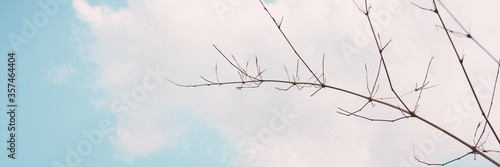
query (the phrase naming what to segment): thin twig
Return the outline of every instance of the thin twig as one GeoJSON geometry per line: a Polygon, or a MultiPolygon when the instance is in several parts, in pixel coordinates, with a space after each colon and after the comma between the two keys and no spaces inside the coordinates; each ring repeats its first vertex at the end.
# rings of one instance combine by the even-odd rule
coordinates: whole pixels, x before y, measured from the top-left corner
{"type": "MultiPolygon", "coordinates": [[[[488,109],[487,117],[489,118],[490,113],[492,109],[494,99],[496,91],[497,84],[499,76],[500,68],[500,63],[497,68],[497,70],[494,84],[493,88],[492,97],[491,95],[490,105],[488,109]]],[[[483,128],[482,132],[478,140],[478,142],[480,141],[484,134],[486,129],[486,124],[483,128]]]]}
{"type": "MultiPolygon", "coordinates": [[[[398,118],[392,119],[383,119],[371,118],[357,114],[356,112],[361,111],[359,110],[355,112],[350,112],[339,107],[337,108],[343,112],[340,112],[338,111],[336,112],[342,115],[349,116],[353,116],[361,118],[367,120],[375,122],[395,122],[403,119],[410,118],[410,116],[403,116],[398,118]]],[[[368,104],[367,102],[365,105],[365,107],[367,103],[368,104]]]]}
{"type": "Polygon", "coordinates": [[[454,159],[448,161],[444,163],[429,163],[421,160],[416,157],[415,152],[415,148],[413,149],[414,155],[414,159],[423,164],[431,166],[445,166],[450,163],[457,161],[469,155],[475,153],[473,152],[469,152],[461,156],[454,159]]]}
{"type": "Polygon", "coordinates": [[[389,73],[388,68],[383,55],[383,47],[382,49],[378,40],[377,41],[377,36],[373,27],[373,26],[369,13],[369,9],[370,9],[367,5],[367,0],[365,0],[365,5],[366,11],[365,9],[365,14],[368,20],[371,30],[372,33],[375,40],[380,57],[381,60],[385,71],[390,88],[393,93],[405,108],[406,110],[410,111],[410,110],[404,101],[403,101],[395,90],[389,73]]]}
{"type": "MultiPolygon", "coordinates": [[[[422,84],[422,88],[426,86],[425,85],[429,84],[428,83],[427,80],[429,72],[430,67],[433,59],[434,58],[433,56],[429,62],[426,72],[426,74],[424,78],[424,80],[422,84]]],[[[417,111],[418,105],[419,107],[419,101],[421,97],[422,93],[424,89],[420,89],[420,92],[418,96],[417,100],[415,104],[414,110],[415,114],[417,111]]]]}
{"type": "Polygon", "coordinates": [[[270,18],[271,18],[278,29],[289,45],[294,52],[297,56],[302,62],[310,72],[321,85],[323,85],[323,83],[316,75],[308,65],[302,57],[297,51],[288,38],[282,30],[281,28],[281,24],[278,23],[274,18],[263,2],[262,0],[259,0],[264,9],[268,14],[270,18]]]}
{"type": "MultiPolygon", "coordinates": [[[[473,37],[469,31],[467,31],[461,23],[456,18],[447,8],[440,0],[437,1],[441,4],[441,5],[447,12],[455,21],[462,29],[467,34],[466,36],[471,39],[485,52],[498,64],[500,64],[500,61],[498,60],[485,48],[473,37]]],[[[433,1],[434,5],[436,8],[437,10],[436,4],[435,6],[435,1],[433,1]]]]}

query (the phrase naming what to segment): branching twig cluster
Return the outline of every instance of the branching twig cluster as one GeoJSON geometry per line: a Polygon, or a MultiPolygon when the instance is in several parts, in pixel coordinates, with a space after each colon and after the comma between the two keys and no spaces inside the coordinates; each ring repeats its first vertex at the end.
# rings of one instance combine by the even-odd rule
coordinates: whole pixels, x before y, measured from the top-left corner
{"type": "MultiPolygon", "coordinates": [[[[479,154],[486,153],[484,150],[484,145],[487,141],[488,135],[484,136],[486,131],[486,127],[488,127],[495,137],[497,142],[500,144],[500,140],[489,118],[490,113],[493,105],[493,101],[495,96],[496,87],[498,79],[498,75],[500,68],[500,62],[475,39],[470,32],[470,30],[467,30],[441,1],[437,0],[441,6],[446,11],[448,15],[452,17],[455,22],[460,26],[463,32],[448,29],[442,17],[442,13],[438,9],[436,2],[436,0],[433,0],[433,8],[426,8],[413,3],[412,4],[423,10],[430,11],[437,15],[441,24],[436,26],[437,27],[444,29],[447,36],[455,54],[464,74],[466,78],[470,89],[479,108],[481,114],[486,122],[483,126],[482,125],[482,122],[479,123],[474,134],[474,148],[471,152],[460,157],[443,164],[445,165],[449,163],[471,154],[479,154]],[[475,89],[472,83],[468,73],[464,65],[465,54],[461,57],[458,52],[455,44],[453,39],[451,38],[450,33],[455,35],[458,37],[465,37],[473,41],[491,58],[498,64],[496,79],[493,88],[490,105],[487,114],[483,109],[482,105],[480,102],[475,89]],[[482,126],[482,130],[479,136],[476,141],[477,133],[481,126],[482,126]]],[[[488,157],[484,157],[493,163],[499,166],[499,163],[488,157]]],[[[423,161],[417,160],[421,163],[423,161]]]]}
{"type": "Polygon", "coordinates": [[[355,92],[332,85],[328,85],[325,76],[325,55],[323,55],[321,74],[315,73],[306,62],[282,30],[283,16],[278,22],[273,16],[264,3],[260,0],[262,6],[297,57],[297,62],[294,74],[289,72],[285,65],[284,68],[287,76],[287,80],[275,79],[264,79],[263,74],[266,70],[261,70],[257,57],[255,59],[256,74],[251,74],[248,69],[249,65],[248,61],[242,66],[233,55],[227,57],[216,45],[212,45],[238,73],[239,80],[221,82],[219,79],[217,65],[215,67],[215,81],[199,76],[206,82],[202,84],[188,85],[178,84],[172,81],[171,82],[179,86],[188,87],[193,87],[223,85],[238,85],[236,89],[249,88],[257,88],[263,83],[277,83],[289,85],[284,88],[274,87],[279,90],[287,91],[294,87],[300,90],[304,88],[316,88],[312,96],[323,89],[330,89],[339,91],[365,99],[367,101],[358,109],[352,112],[339,107],[337,113],[346,116],[352,116],[371,121],[386,122],[393,122],[409,118],[416,119],[444,133],[468,148],[470,151],[461,156],[444,163],[429,163],[415,157],[417,161],[427,165],[439,165],[443,166],[460,159],[469,155],[479,155],[485,158],[495,165],[500,166],[500,164],[486,154],[493,152],[500,153],[500,151],[492,150],[488,150],[483,147],[486,142],[489,134],[487,128],[491,131],[500,145],[500,141],[495,131],[489,118],[493,103],[500,67],[500,63],[472,36],[442,3],[438,0],[441,5],[454,20],[461,27],[463,32],[451,30],[447,28],[436,5],[436,0],[433,0],[433,8],[425,8],[413,3],[414,5],[423,10],[435,13],[438,17],[441,23],[438,27],[444,29],[461,66],[478,106],[485,123],[480,122],[477,127],[474,136],[474,144],[469,144],[454,134],[420,116],[417,112],[422,95],[424,90],[432,88],[438,85],[431,85],[428,76],[433,58],[429,60],[425,76],[421,85],[417,84],[413,90],[403,94],[399,94],[393,86],[395,83],[390,75],[389,66],[385,60],[384,51],[391,43],[392,39],[384,44],[380,34],[374,29],[370,15],[371,6],[364,0],[364,5],[360,5],[354,2],[359,11],[365,15],[370,26],[371,31],[376,44],[379,55],[379,59],[378,68],[372,84],[370,84],[367,65],[365,64],[367,95],[355,92]],[[471,39],[499,64],[490,104],[488,111],[485,112],[477,96],[468,74],[464,66],[464,57],[460,57],[449,33],[462,37],[471,39]],[[361,112],[369,106],[375,107],[376,103],[387,106],[400,112],[401,116],[393,119],[373,118],[362,115],[361,112]],[[377,93],[380,89],[380,75],[383,69],[389,88],[394,97],[376,97],[377,93]],[[413,109],[410,109],[407,104],[401,97],[405,96],[412,93],[418,93],[413,109]],[[299,74],[299,65],[305,66],[311,76],[305,81],[301,80],[299,74]],[[398,103],[394,104],[387,102],[388,99],[397,99],[398,103]]]}

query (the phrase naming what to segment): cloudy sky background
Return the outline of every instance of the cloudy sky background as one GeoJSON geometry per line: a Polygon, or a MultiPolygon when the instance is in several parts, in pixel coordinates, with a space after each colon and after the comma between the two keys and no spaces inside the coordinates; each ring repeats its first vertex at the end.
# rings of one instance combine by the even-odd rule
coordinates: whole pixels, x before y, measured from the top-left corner
{"type": "MultiPolygon", "coordinates": [[[[194,88],[182,88],[155,77],[155,70],[180,83],[205,83],[199,76],[215,80],[215,64],[218,68],[218,78],[222,81],[239,81],[239,76],[211,44],[217,45],[222,52],[233,55],[241,64],[250,59],[249,71],[255,71],[253,62],[257,56],[265,78],[287,80],[283,64],[291,72],[295,71],[296,57],[257,0],[203,0],[187,1],[165,0],[90,0],[3,2],[0,16],[2,21],[0,47],[4,53],[14,51],[18,54],[17,83],[19,88],[18,141],[17,160],[6,159],[6,150],[1,162],[11,166],[226,166],[233,164],[241,166],[422,166],[413,159],[413,147],[428,162],[444,162],[466,153],[466,148],[448,137],[440,138],[431,127],[413,119],[407,119],[394,123],[373,122],[337,114],[337,107],[355,111],[366,101],[335,90],[322,90],[311,97],[315,89],[280,91],[274,87],[285,88],[289,85],[264,84],[258,89],[235,89],[237,85],[194,88]],[[40,13],[46,13],[47,23],[34,25],[37,31],[26,37],[25,24],[33,24],[33,17],[40,13]],[[85,134],[100,128],[103,122],[114,128],[93,143],[85,134]],[[92,148],[78,159],[70,159],[72,150],[77,152],[82,143],[90,143],[92,148]],[[9,40],[13,34],[26,38],[23,42],[16,44],[9,40]],[[52,13],[44,9],[44,4],[57,4],[52,13]],[[290,113],[289,120],[284,122],[277,113],[290,113]],[[252,138],[257,138],[258,147],[251,145],[252,138]],[[258,139],[264,133],[273,137],[265,136],[266,142],[258,139]],[[127,103],[122,99],[133,99],[127,103]]],[[[459,65],[444,32],[434,26],[440,23],[435,14],[413,7],[411,1],[427,8],[432,6],[432,1],[378,0],[369,2],[380,17],[374,16],[373,21],[379,25],[382,42],[393,41],[384,52],[396,91],[406,93],[422,83],[429,60],[434,57],[428,78],[430,84],[439,86],[424,91],[420,101],[419,114],[456,134],[467,142],[472,143],[474,131],[481,118],[459,65]]],[[[325,72],[327,83],[367,95],[364,65],[368,67],[369,82],[373,83],[379,58],[375,44],[367,30],[367,20],[352,1],[332,1],[324,0],[292,1],[264,1],[276,18],[285,17],[281,28],[314,71],[321,72],[321,56],[325,53],[325,72]],[[342,51],[346,47],[354,48],[352,55],[342,51]]],[[[500,3],[490,0],[473,1],[443,1],[449,9],[496,58],[500,58],[500,22],[496,16],[500,3]]],[[[470,40],[454,36],[459,52],[466,54],[465,65],[477,90],[484,108],[488,105],[497,65],[470,40]]],[[[401,114],[381,105],[367,108],[362,113],[375,118],[397,118],[401,114]]],[[[469,156],[449,166],[493,166],[480,157],[469,156]]],[[[386,78],[381,77],[379,97],[392,97],[386,78]]],[[[412,109],[418,95],[414,93],[402,98],[412,109]]],[[[305,81],[311,76],[301,64],[298,71],[305,81]]],[[[492,120],[500,120],[499,107],[493,105],[492,120]]],[[[456,31],[461,29],[446,15],[447,24],[456,31]]],[[[492,149],[500,149],[490,135],[488,147],[492,149]]],[[[1,125],[7,125],[6,119],[0,119],[1,125]]],[[[2,134],[7,140],[7,131],[3,130],[2,134]]],[[[499,161],[500,155],[490,154],[499,161]]],[[[492,124],[500,128],[499,122],[492,124]]]]}

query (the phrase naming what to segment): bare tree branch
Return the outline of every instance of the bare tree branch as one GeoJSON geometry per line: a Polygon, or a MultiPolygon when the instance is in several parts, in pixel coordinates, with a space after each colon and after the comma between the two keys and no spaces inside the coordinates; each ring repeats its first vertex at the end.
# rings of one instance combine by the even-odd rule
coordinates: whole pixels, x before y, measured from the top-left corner
{"type": "MultiPolygon", "coordinates": [[[[500,139],[497,134],[494,128],[488,118],[488,117],[484,111],[478,97],[476,92],[472,84],[472,83],[463,63],[463,58],[460,58],[453,40],[452,39],[448,31],[445,31],[450,42],[456,55],[458,61],[466,78],[470,88],[472,92],[476,102],[480,110],[482,115],[486,121],[486,122],[490,128],[498,142],[500,145],[500,139]]],[[[442,18],[440,13],[437,9],[437,4],[436,6],[435,0],[433,0],[433,5],[436,10],[435,14],[436,13],[440,20],[441,24],[445,30],[448,30],[442,18]]],[[[451,14],[443,4],[438,0],[445,9],[451,14]]],[[[454,16],[453,15],[451,16],[455,19],[454,20],[458,22],[454,16]]],[[[460,23],[458,24],[466,31],[460,23]]],[[[490,55],[493,59],[494,57],[491,56],[491,53],[490,55]]],[[[468,33],[470,37],[470,33],[466,32],[468,33]]],[[[472,36],[471,39],[473,39],[472,36]]]]}
{"type": "MultiPolygon", "coordinates": [[[[489,120],[495,92],[493,92],[488,113],[486,114],[483,109],[475,92],[463,63],[464,57],[460,57],[450,34],[461,35],[471,39],[485,51],[489,56],[495,58],[475,40],[470,33],[466,30],[443,4],[438,0],[446,10],[461,27],[465,33],[449,30],[446,26],[437,7],[435,0],[433,0],[433,9],[421,7],[413,3],[418,8],[436,13],[440,20],[441,24],[440,28],[444,29],[460,64],[484,119],[486,123],[476,143],[475,138],[482,124],[478,124],[474,137],[474,145],[469,144],[457,136],[441,127],[417,114],[417,109],[424,89],[428,89],[437,86],[435,85],[429,86],[428,77],[430,67],[433,59],[430,60],[427,69],[426,74],[421,86],[416,85],[414,90],[401,95],[396,92],[383,52],[391,42],[392,38],[384,45],[379,33],[375,31],[370,15],[371,4],[370,6],[366,0],[364,2],[364,6],[359,5],[355,2],[356,7],[365,15],[367,19],[380,56],[377,74],[370,89],[367,64],[365,68],[368,95],[365,95],[332,85],[326,84],[325,67],[325,55],[323,55],[321,70],[321,74],[318,76],[305,61],[292,44],[281,28],[283,21],[283,16],[279,22],[274,18],[263,2],[259,0],[262,6],[298,58],[295,75],[290,76],[288,69],[284,66],[288,80],[272,79],[266,79],[261,75],[266,71],[261,69],[257,57],[255,61],[256,75],[248,73],[249,61],[247,61],[244,67],[239,64],[235,57],[231,54],[232,60],[227,57],[215,44],[214,47],[238,73],[240,81],[220,81],[218,75],[217,63],[215,69],[216,81],[210,80],[204,77],[200,76],[205,83],[184,85],[168,80],[177,86],[186,87],[196,87],[230,85],[238,85],[236,89],[249,88],[258,88],[263,83],[272,83],[289,85],[285,88],[274,87],[279,90],[288,91],[290,88],[295,87],[300,90],[304,88],[317,88],[311,96],[323,89],[329,89],[338,91],[367,100],[358,110],[351,112],[339,107],[337,113],[347,116],[354,116],[370,121],[389,122],[393,122],[408,118],[414,118],[444,133],[469,149],[471,150],[466,154],[444,163],[428,163],[419,159],[414,155],[415,159],[423,164],[444,166],[452,162],[457,161],[466,156],[471,154],[480,155],[488,160],[495,165],[500,166],[500,164],[485,153],[491,152],[500,153],[500,151],[491,150],[487,150],[482,147],[488,138],[482,139],[487,125],[500,143],[495,131],[489,120]],[[392,119],[370,118],[359,113],[371,103],[374,107],[374,102],[391,108],[401,112],[402,116],[397,118],[392,119]],[[391,92],[399,102],[396,104],[392,104],[384,100],[392,97],[383,98],[375,97],[379,89],[379,75],[383,66],[391,92]],[[419,92],[415,105],[414,110],[410,110],[401,97],[414,92],[419,92]],[[301,81],[298,74],[299,66],[299,60],[307,69],[312,75],[307,81],[301,81]],[[402,105],[405,107],[398,107],[402,105]]],[[[495,91],[497,83],[500,67],[499,61],[495,59],[498,65],[497,78],[495,81],[494,90],[495,91]]]]}

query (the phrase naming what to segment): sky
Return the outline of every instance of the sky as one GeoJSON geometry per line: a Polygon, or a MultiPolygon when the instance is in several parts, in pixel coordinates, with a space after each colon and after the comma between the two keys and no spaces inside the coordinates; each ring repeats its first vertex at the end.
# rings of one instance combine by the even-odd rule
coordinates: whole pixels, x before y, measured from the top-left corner
{"type": "MultiPolygon", "coordinates": [[[[167,79],[183,84],[205,84],[201,76],[213,81],[240,81],[237,72],[214,47],[226,55],[231,55],[242,65],[248,61],[248,71],[256,75],[256,57],[266,79],[286,80],[296,74],[297,57],[258,0],[40,0],[0,1],[0,52],[5,55],[0,63],[1,69],[8,69],[7,53],[16,53],[16,132],[15,159],[9,158],[8,143],[2,144],[0,166],[24,167],[29,166],[62,167],[105,166],[109,167],[178,166],[186,167],[205,166],[215,167],[338,166],[426,166],[413,159],[414,154],[427,162],[442,163],[467,153],[467,148],[417,119],[405,119],[392,123],[370,121],[338,114],[339,108],[355,111],[367,101],[339,91],[324,89],[311,96],[317,89],[309,88],[281,91],[275,88],[288,88],[286,84],[263,83],[259,88],[236,89],[237,85],[185,88],[170,83],[167,79]]],[[[435,87],[424,90],[419,101],[418,114],[455,134],[469,143],[473,143],[475,129],[482,119],[461,68],[445,34],[435,14],[415,7],[411,2],[431,9],[432,0],[371,0],[372,20],[383,43],[391,42],[383,52],[394,88],[400,94],[410,92],[423,83],[429,61],[433,59],[426,80],[435,87]]],[[[324,74],[328,84],[368,95],[366,85],[374,82],[380,57],[366,18],[352,1],[338,0],[263,0],[276,20],[280,21],[282,30],[313,71],[321,74],[324,54],[324,74]]],[[[496,16],[500,3],[493,0],[460,1],[442,0],[447,8],[496,59],[500,59],[500,21],[496,16]]],[[[465,55],[464,64],[484,108],[490,104],[497,64],[470,39],[452,35],[460,55],[465,55]]],[[[368,117],[390,119],[402,116],[399,112],[379,104],[369,105],[360,113],[368,117]]],[[[447,166],[495,166],[479,156],[468,156],[447,166]]],[[[376,98],[393,97],[386,75],[382,72],[378,82],[380,86],[376,98]]],[[[11,140],[7,128],[9,118],[6,107],[0,117],[0,138],[5,141],[11,140]]],[[[493,105],[490,118],[495,128],[500,129],[499,105],[493,105]]],[[[312,76],[303,64],[299,64],[297,73],[303,82],[312,76]]],[[[418,93],[412,93],[401,97],[412,109],[418,98],[418,93]]],[[[451,30],[462,30],[448,14],[442,17],[451,30]]],[[[500,150],[492,135],[488,136],[486,148],[500,150]]],[[[8,104],[7,91],[3,90],[0,100],[8,104]]],[[[495,160],[500,161],[500,154],[489,153],[495,160]]],[[[395,99],[385,99],[388,103],[399,104],[395,99]]],[[[493,102],[500,103],[497,97],[493,102]]]]}

